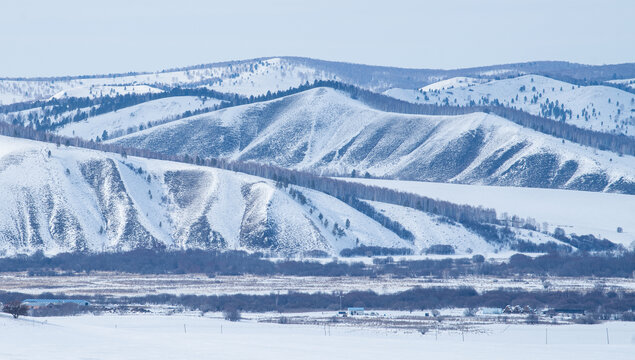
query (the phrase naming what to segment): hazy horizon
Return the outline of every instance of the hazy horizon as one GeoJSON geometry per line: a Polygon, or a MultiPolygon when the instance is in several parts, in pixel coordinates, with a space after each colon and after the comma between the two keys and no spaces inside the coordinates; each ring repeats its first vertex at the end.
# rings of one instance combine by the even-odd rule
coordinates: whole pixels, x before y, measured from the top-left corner
{"type": "Polygon", "coordinates": [[[119,0],[95,4],[74,0],[51,3],[37,0],[9,1],[0,15],[0,35],[5,56],[0,58],[0,77],[19,77],[83,75],[151,71],[201,64],[275,56],[297,56],[332,61],[407,68],[451,69],[533,61],[564,61],[593,65],[635,62],[635,48],[630,45],[635,37],[635,23],[630,19],[635,10],[635,2],[622,0],[602,1],[562,1],[555,3],[543,0],[522,3],[494,0],[475,3],[465,0],[438,2],[416,2],[397,0],[389,3],[377,2],[332,1],[312,2],[277,0],[266,3],[249,0],[218,4],[195,0],[172,3],[161,1],[126,2],[119,0]]]}

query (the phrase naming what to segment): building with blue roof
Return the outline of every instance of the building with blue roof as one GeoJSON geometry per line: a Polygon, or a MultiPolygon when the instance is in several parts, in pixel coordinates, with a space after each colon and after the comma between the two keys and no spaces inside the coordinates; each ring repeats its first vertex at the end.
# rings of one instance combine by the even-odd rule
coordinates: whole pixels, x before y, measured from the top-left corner
{"type": "Polygon", "coordinates": [[[21,304],[31,308],[49,307],[50,306],[68,304],[76,304],[80,306],[89,306],[90,304],[87,300],[73,299],[24,299],[21,304]]]}

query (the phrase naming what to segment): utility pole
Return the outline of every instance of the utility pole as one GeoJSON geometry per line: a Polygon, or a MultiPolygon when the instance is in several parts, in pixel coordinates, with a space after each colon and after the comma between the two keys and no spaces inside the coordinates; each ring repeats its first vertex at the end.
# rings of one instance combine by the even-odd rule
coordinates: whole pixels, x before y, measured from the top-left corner
{"type": "Polygon", "coordinates": [[[547,346],[548,342],[548,330],[549,329],[545,328],[545,343],[547,346]]]}
{"type": "Polygon", "coordinates": [[[606,329],[606,335],[607,345],[608,345],[610,344],[609,339],[609,335],[608,326],[606,329]]]}

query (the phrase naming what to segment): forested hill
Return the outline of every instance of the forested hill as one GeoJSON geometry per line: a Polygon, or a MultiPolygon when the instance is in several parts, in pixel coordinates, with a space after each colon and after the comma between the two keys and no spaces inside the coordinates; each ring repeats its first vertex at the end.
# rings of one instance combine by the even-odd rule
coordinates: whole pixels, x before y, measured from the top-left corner
{"type": "MultiPolygon", "coordinates": [[[[379,177],[434,181],[577,189],[581,190],[635,193],[633,167],[635,160],[632,156],[619,156],[617,152],[600,151],[529,129],[492,113],[492,109],[472,113],[466,108],[446,108],[400,102],[362,90],[347,92],[321,87],[270,101],[228,108],[179,120],[131,134],[110,141],[124,146],[150,150],[168,155],[186,155],[252,161],[323,174],[348,175],[354,172],[379,177]],[[404,112],[452,112],[464,115],[442,116],[415,115],[375,110],[381,107],[403,106],[404,112]]],[[[535,126],[541,119],[526,115],[535,126]]],[[[548,124],[558,124],[551,120],[543,120],[548,124]]],[[[497,109],[512,112],[516,110],[497,109]]]]}
{"type": "Polygon", "coordinates": [[[263,250],[277,254],[352,254],[359,250],[376,254],[446,253],[513,249],[532,252],[584,250],[588,251],[620,249],[618,245],[591,235],[567,235],[557,227],[552,234],[539,232],[535,220],[515,217],[513,223],[502,223],[492,209],[460,205],[387,189],[361,185],[271,166],[186,156],[167,156],[140,149],[127,149],[114,145],[69,139],[14,126],[0,126],[0,133],[42,140],[51,144],[3,140],[0,181],[4,188],[14,189],[4,194],[4,204],[13,204],[0,219],[6,226],[0,242],[5,253],[41,250],[52,252],[75,250],[122,250],[140,248],[183,248],[263,250]],[[167,162],[128,158],[128,154],[198,164],[197,168],[167,162]],[[200,166],[209,166],[256,175],[261,178],[240,176],[227,172],[210,171],[200,166]],[[68,144],[119,152],[118,155],[68,148],[68,144]],[[242,220],[233,216],[234,222],[220,215],[243,213],[242,220]],[[25,172],[27,181],[19,181],[11,174],[25,172]],[[435,232],[422,232],[418,225],[434,226],[435,232]],[[418,220],[403,223],[405,213],[418,220]]]}

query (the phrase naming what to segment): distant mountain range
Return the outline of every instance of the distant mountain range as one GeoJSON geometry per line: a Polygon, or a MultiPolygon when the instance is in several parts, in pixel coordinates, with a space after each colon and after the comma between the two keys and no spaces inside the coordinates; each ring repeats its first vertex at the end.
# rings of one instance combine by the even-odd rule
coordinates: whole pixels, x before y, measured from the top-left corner
{"type": "MultiPolygon", "coordinates": [[[[0,79],[0,121],[23,130],[4,134],[53,134],[100,144],[148,151],[188,162],[195,158],[262,164],[324,176],[364,177],[484,185],[546,188],[635,194],[635,87],[635,64],[591,66],[561,62],[535,62],[453,70],[405,69],[333,62],[293,57],[275,57],[194,66],[158,72],[52,78],[0,79]],[[489,108],[508,110],[537,119],[529,125],[489,108]],[[360,91],[345,91],[335,86],[310,85],[319,80],[350,86],[360,91]],[[581,133],[566,136],[572,128],[581,133]]],[[[434,212],[369,198],[351,200],[351,194],[330,194],[272,179],[188,164],[139,158],[2,136],[0,140],[0,251],[9,254],[42,250],[51,253],[63,251],[120,251],[141,247],[170,248],[243,249],[281,255],[319,254],[329,256],[362,246],[403,249],[420,254],[434,245],[449,245],[458,253],[530,248],[549,242],[567,248],[596,248],[594,238],[577,238],[553,232],[553,228],[571,225],[552,223],[547,231],[529,221],[482,223],[445,218],[434,212]]],[[[618,236],[621,244],[635,239],[628,223],[618,236]]]]}

